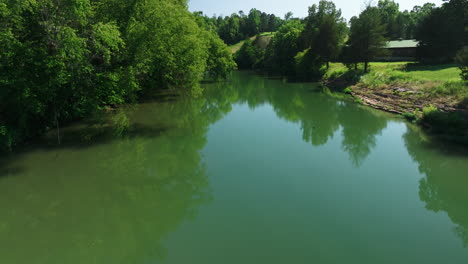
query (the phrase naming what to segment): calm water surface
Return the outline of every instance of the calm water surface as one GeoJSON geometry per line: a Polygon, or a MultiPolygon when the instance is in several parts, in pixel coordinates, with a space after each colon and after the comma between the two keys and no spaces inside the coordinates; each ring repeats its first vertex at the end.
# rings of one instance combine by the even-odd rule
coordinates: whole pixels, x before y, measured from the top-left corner
{"type": "Polygon", "coordinates": [[[235,74],[228,84],[206,84],[206,96],[197,100],[166,98],[165,102],[143,104],[67,128],[63,136],[64,144],[57,146],[46,141],[0,160],[0,264],[225,264],[396,263],[400,264],[431,263],[468,264],[468,151],[433,142],[416,128],[390,115],[326,96],[313,84],[289,84],[241,72],[235,74]]]}

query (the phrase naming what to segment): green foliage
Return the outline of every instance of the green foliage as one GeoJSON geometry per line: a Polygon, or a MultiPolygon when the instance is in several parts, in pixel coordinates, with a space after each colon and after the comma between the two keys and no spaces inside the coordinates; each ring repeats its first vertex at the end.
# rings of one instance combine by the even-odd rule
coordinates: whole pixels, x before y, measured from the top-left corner
{"type": "Polygon", "coordinates": [[[365,65],[365,71],[368,72],[368,63],[378,56],[381,56],[385,54],[385,50],[383,48],[386,44],[386,38],[384,37],[385,31],[385,25],[381,21],[379,8],[368,6],[360,15],[358,18],[354,17],[351,21],[351,33],[348,41],[349,49],[347,52],[348,56],[348,61],[354,63],[363,62],[365,65]]]}
{"type": "Polygon", "coordinates": [[[422,20],[416,35],[416,39],[420,42],[419,47],[419,56],[423,59],[434,61],[452,61],[457,52],[466,45],[468,38],[468,30],[465,28],[468,23],[468,1],[464,0],[451,0],[445,2],[442,7],[433,9],[431,13],[422,20]]]}
{"type": "Polygon", "coordinates": [[[346,88],[342,91],[346,94],[352,94],[353,92],[351,88],[348,87],[346,88]]]}
{"type": "Polygon", "coordinates": [[[0,144],[7,147],[40,134],[49,128],[59,128],[62,123],[81,118],[108,105],[120,104],[134,100],[143,93],[149,93],[156,89],[169,88],[178,89],[193,94],[199,94],[201,90],[199,84],[206,74],[218,78],[226,77],[235,65],[227,47],[208,26],[198,21],[197,17],[189,12],[185,1],[134,0],[130,1],[110,0],[77,0],[71,1],[39,0],[1,0],[0,5],[0,99],[0,125],[6,128],[0,135],[0,144]]]}
{"type": "Polygon", "coordinates": [[[446,82],[442,83],[444,84],[439,85],[433,89],[429,89],[428,92],[431,96],[437,97],[441,97],[454,96],[458,97],[461,101],[464,98],[468,98],[468,90],[465,83],[461,81],[450,81],[446,82]]]}
{"type": "Polygon", "coordinates": [[[461,71],[460,75],[463,81],[468,82],[468,50],[466,49],[462,49],[464,50],[459,51],[458,55],[457,53],[456,61],[459,65],[459,67],[461,71]]]}
{"type": "Polygon", "coordinates": [[[398,19],[403,17],[399,17],[400,13],[399,9],[399,5],[392,0],[379,0],[377,6],[382,22],[386,27],[385,33],[385,37],[391,39],[398,39],[402,34],[398,32],[401,25],[398,24],[398,19]]]}
{"type": "Polygon", "coordinates": [[[296,66],[296,79],[303,81],[317,81],[321,79],[325,73],[325,69],[323,69],[323,64],[319,56],[315,54],[309,48],[306,51],[300,52],[295,56],[296,66]]]}
{"type": "Polygon", "coordinates": [[[277,74],[285,76],[295,76],[295,65],[296,65],[295,57],[300,50],[298,43],[299,38],[304,28],[303,24],[296,20],[291,20],[280,28],[273,38],[265,53],[265,70],[271,74],[277,74]]]}
{"type": "Polygon", "coordinates": [[[231,71],[237,67],[236,63],[234,62],[232,54],[230,50],[222,40],[213,32],[208,32],[204,33],[207,35],[206,39],[208,42],[208,54],[207,67],[206,71],[210,77],[212,77],[215,79],[226,79],[231,71]]]}
{"type": "Polygon", "coordinates": [[[402,116],[407,120],[411,122],[415,122],[419,119],[418,118],[414,113],[404,112],[402,116]]]}
{"type": "Polygon", "coordinates": [[[246,40],[244,44],[238,52],[236,53],[235,58],[237,64],[240,70],[241,69],[259,69],[263,60],[264,52],[261,48],[255,45],[253,41],[249,40],[246,40]]]}
{"type": "Polygon", "coordinates": [[[336,59],[340,53],[342,46],[343,46],[347,31],[345,20],[341,16],[341,10],[337,9],[333,2],[321,0],[318,6],[314,4],[313,6],[309,8],[309,14],[306,19],[306,24],[305,28],[301,34],[300,42],[301,49],[305,49],[309,48],[319,56],[321,60],[327,63],[334,59],[336,59]]]}
{"type": "Polygon", "coordinates": [[[454,134],[458,133],[463,132],[464,124],[463,117],[458,113],[448,113],[440,111],[436,106],[430,105],[431,106],[424,107],[422,111],[422,116],[421,121],[426,123],[432,126],[432,129],[436,132],[446,132],[454,134]]]}
{"type": "Polygon", "coordinates": [[[284,22],[281,18],[277,17],[273,14],[268,14],[255,9],[251,9],[248,15],[245,15],[243,11],[241,11],[237,14],[235,13],[229,16],[223,17],[211,17],[203,16],[203,12],[196,12],[197,15],[202,16],[206,23],[210,25],[218,34],[223,41],[228,45],[232,45],[262,32],[275,32],[284,22]]]}

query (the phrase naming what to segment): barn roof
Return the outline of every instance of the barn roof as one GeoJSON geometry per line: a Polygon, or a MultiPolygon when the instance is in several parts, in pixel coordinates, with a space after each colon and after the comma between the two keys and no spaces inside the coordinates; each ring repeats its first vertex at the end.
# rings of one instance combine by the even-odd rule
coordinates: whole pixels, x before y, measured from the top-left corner
{"type": "Polygon", "coordinates": [[[405,48],[415,48],[417,47],[419,42],[415,40],[399,40],[395,41],[388,41],[387,44],[386,48],[388,49],[405,48]]]}

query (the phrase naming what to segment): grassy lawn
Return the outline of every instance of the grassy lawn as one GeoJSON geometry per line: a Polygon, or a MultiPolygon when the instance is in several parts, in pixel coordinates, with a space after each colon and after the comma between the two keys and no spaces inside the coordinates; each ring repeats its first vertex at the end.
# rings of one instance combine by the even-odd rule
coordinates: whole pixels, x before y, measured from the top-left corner
{"type": "MultiPolygon", "coordinates": [[[[460,72],[456,65],[452,64],[436,65],[422,65],[412,62],[375,62],[370,64],[371,73],[377,72],[381,74],[392,75],[396,75],[405,79],[409,79],[421,81],[433,81],[438,82],[457,81],[461,81],[460,72]]],[[[334,73],[339,72],[345,72],[349,70],[341,63],[331,63],[330,68],[327,74],[329,76],[334,73]]]]}
{"type": "Polygon", "coordinates": [[[432,65],[424,65],[412,62],[376,62],[370,64],[370,73],[364,73],[360,70],[356,71],[349,71],[342,63],[332,63],[330,68],[325,76],[327,80],[345,79],[353,84],[355,89],[370,89],[378,91],[388,91],[397,88],[408,90],[412,94],[424,99],[430,100],[452,106],[468,101],[468,89],[460,77],[460,71],[454,64],[432,65]]]}
{"type": "MultiPolygon", "coordinates": [[[[233,54],[240,50],[240,49],[243,45],[245,41],[246,40],[243,40],[235,44],[229,46],[229,48],[233,54]]],[[[265,32],[258,35],[261,37],[270,37],[274,36],[275,32],[265,32]]],[[[257,37],[258,36],[252,36],[254,37],[250,37],[250,40],[254,41],[257,37]]]]}
{"type": "Polygon", "coordinates": [[[461,80],[460,76],[460,72],[456,65],[452,64],[434,65],[422,65],[417,63],[411,62],[402,62],[384,63],[381,62],[377,63],[371,63],[371,70],[372,66],[377,71],[384,71],[389,73],[393,72],[394,73],[400,74],[404,77],[416,80],[425,81],[433,81],[440,82],[453,81],[457,81],[461,80]]]}
{"type": "MultiPolygon", "coordinates": [[[[240,49],[243,45],[245,41],[246,40],[243,40],[235,44],[228,46],[231,51],[232,54],[233,52],[233,54],[240,50],[240,49]]],[[[255,39],[255,38],[256,37],[252,38],[255,39]]]]}
{"type": "Polygon", "coordinates": [[[378,109],[400,114],[412,122],[423,123],[435,132],[445,134],[456,139],[460,138],[466,143],[468,132],[468,87],[461,78],[459,68],[452,64],[438,65],[424,65],[412,62],[377,62],[370,65],[370,72],[364,74],[362,65],[356,70],[350,70],[341,63],[332,63],[324,78],[330,87],[346,93],[352,93],[356,99],[360,102],[378,109]]]}

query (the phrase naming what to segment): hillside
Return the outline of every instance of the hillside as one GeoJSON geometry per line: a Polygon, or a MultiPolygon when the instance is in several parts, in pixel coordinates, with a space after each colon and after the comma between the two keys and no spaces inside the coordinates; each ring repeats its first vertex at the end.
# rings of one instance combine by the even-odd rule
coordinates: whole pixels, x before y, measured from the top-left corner
{"type": "MultiPolygon", "coordinates": [[[[250,40],[254,41],[254,43],[258,46],[263,49],[266,49],[275,33],[273,32],[264,32],[257,36],[250,37],[250,40]]],[[[230,49],[233,54],[240,50],[243,45],[244,45],[245,41],[246,40],[243,40],[233,45],[229,46],[230,49]]]]}

